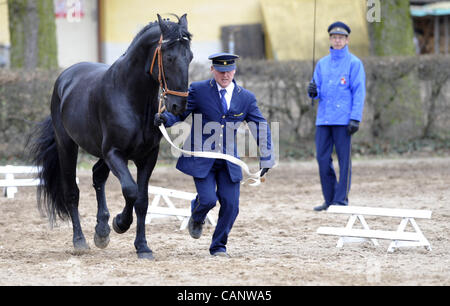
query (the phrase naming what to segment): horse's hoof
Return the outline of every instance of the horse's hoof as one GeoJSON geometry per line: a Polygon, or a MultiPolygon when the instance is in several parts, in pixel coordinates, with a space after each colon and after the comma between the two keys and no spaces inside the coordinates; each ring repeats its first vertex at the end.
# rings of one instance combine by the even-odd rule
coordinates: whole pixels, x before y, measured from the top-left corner
{"type": "Polygon", "coordinates": [[[141,253],[137,253],[138,259],[141,259],[154,260],[154,258],[152,252],[143,252],[141,253]]]}
{"type": "Polygon", "coordinates": [[[117,216],[113,218],[113,220],[112,224],[113,228],[116,233],[121,234],[125,233],[129,228],[129,225],[126,229],[122,229],[121,226],[120,228],[117,222],[117,216]]]}
{"type": "Polygon", "coordinates": [[[81,255],[87,253],[90,249],[89,245],[88,245],[84,239],[82,240],[74,241],[74,254],[77,255],[81,255]]]}
{"type": "Polygon", "coordinates": [[[110,241],[109,235],[105,237],[102,237],[95,233],[94,238],[94,242],[97,248],[103,249],[107,247],[110,241]]]}

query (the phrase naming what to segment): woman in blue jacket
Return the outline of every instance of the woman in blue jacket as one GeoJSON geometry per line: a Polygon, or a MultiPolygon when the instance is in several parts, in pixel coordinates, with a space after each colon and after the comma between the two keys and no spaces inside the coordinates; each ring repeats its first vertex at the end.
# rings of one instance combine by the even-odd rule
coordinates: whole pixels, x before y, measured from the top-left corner
{"type": "Polygon", "coordinates": [[[365,72],[361,60],[348,51],[350,29],[344,22],[335,22],[329,26],[328,30],[331,46],[329,55],[319,60],[316,66],[312,82],[308,85],[308,95],[312,98],[319,100],[316,122],[316,152],[323,195],[325,202],[313,209],[317,211],[325,210],[331,205],[348,205],[348,197],[351,181],[351,137],[359,128],[359,123],[362,117],[365,95],[365,72]],[[335,148],[339,163],[339,182],[334,171],[332,157],[333,147],[335,148]]]}

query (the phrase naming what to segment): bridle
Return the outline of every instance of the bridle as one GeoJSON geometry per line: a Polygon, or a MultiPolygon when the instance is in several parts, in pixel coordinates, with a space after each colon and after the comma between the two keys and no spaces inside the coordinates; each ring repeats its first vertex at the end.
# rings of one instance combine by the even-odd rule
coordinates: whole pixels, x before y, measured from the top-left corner
{"type": "Polygon", "coordinates": [[[181,97],[187,97],[189,93],[187,91],[185,92],[175,91],[168,89],[167,84],[165,77],[163,62],[162,57],[162,53],[163,35],[161,34],[159,41],[154,53],[149,73],[152,75],[154,65],[157,57],[158,57],[158,81],[160,85],[161,91],[159,105],[159,114],[164,110],[163,101],[166,97],[166,95],[173,95],[181,97]]]}

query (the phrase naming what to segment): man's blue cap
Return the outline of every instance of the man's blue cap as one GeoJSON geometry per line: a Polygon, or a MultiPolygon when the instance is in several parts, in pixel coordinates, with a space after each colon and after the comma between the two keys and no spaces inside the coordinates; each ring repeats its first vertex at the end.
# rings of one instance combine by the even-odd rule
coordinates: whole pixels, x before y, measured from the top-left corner
{"type": "Polygon", "coordinates": [[[214,68],[218,71],[222,72],[231,71],[236,69],[236,61],[239,57],[240,56],[234,54],[228,53],[216,53],[209,56],[207,59],[212,60],[212,64],[214,68]]]}
{"type": "Polygon", "coordinates": [[[348,36],[351,32],[351,31],[350,27],[345,24],[345,23],[338,21],[333,23],[328,27],[328,31],[329,35],[335,34],[339,34],[348,36]]]}

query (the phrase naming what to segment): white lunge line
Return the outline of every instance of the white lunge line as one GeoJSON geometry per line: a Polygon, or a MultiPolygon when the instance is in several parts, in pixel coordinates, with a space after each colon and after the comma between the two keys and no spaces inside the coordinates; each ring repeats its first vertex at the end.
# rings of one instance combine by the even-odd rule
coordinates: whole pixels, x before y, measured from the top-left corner
{"type": "Polygon", "coordinates": [[[189,151],[181,149],[174,144],[171,140],[168,134],[166,129],[162,123],[159,128],[164,137],[169,143],[173,147],[180,152],[194,156],[208,158],[223,159],[240,166],[245,172],[249,177],[241,184],[243,184],[248,180],[253,180],[254,182],[248,185],[252,186],[256,186],[260,185],[261,181],[264,181],[264,178],[261,179],[260,174],[262,169],[254,173],[250,172],[249,168],[247,164],[241,160],[233,156],[216,152],[189,151]]]}

